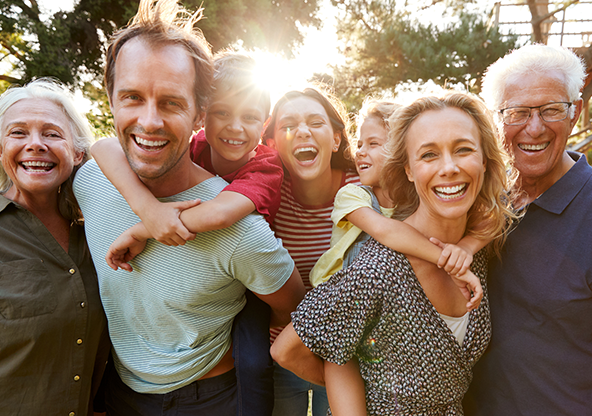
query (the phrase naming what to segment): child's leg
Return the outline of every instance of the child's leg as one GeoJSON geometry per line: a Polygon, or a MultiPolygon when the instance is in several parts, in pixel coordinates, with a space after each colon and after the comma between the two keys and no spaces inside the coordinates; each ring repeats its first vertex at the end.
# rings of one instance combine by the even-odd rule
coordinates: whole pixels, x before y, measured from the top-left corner
{"type": "Polygon", "coordinates": [[[269,306],[259,299],[251,292],[247,290],[245,294],[247,302],[244,308],[235,318],[233,326],[233,354],[237,380],[237,416],[271,416],[274,402],[273,373],[273,362],[270,355],[270,340],[269,327],[271,310],[269,306]]]}

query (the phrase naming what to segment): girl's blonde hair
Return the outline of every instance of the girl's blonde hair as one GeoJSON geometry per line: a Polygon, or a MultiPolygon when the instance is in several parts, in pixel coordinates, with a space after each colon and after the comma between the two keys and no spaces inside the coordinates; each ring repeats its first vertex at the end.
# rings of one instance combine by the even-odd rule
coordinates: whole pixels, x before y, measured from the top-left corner
{"type": "Polygon", "coordinates": [[[361,135],[361,127],[366,119],[371,118],[375,118],[381,121],[388,132],[388,119],[401,105],[395,103],[391,101],[378,99],[370,97],[365,99],[363,104],[356,118],[356,135],[349,135],[349,148],[348,150],[353,160],[357,149],[357,143],[361,135]]]}
{"type": "Polygon", "coordinates": [[[384,165],[381,186],[388,192],[390,197],[397,205],[394,217],[400,219],[405,218],[415,212],[419,205],[419,198],[414,185],[407,178],[405,168],[409,163],[406,141],[408,131],[413,122],[423,113],[430,110],[440,111],[449,108],[457,108],[463,111],[474,120],[479,130],[484,159],[486,166],[482,188],[468,214],[466,233],[477,238],[494,240],[491,247],[495,253],[499,254],[509,228],[516,217],[511,208],[513,185],[517,176],[513,166],[501,143],[491,114],[482,101],[476,97],[465,93],[451,92],[441,97],[430,96],[421,98],[409,105],[398,110],[389,120],[389,140],[387,146],[388,155],[384,165]]]}

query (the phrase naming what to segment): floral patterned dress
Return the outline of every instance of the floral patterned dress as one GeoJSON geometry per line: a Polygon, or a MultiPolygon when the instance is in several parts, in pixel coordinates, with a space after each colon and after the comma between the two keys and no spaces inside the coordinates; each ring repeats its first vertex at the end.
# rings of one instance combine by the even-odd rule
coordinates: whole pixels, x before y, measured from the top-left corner
{"type": "Polygon", "coordinates": [[[366,386],[366,398],[368,415],[463,415],[461,402],[472,378],[472,367],[487,347],[491,334],[490,315],[486,284],[486,258],[483,250],[475,256],[471,269],[480,280],[484,291],[484,296],[479,308],[470,312],[468,325],[462,347],[426,296],[407,258],[402,254],[392,250],[371,239],[365,246],[350,267],[337,273],[328,281],[309,292],[292,316],[292,322],[297,333],[307,347],[326,360],[342,365],[355,356],[359,361],[361,374],[366,386]]]}

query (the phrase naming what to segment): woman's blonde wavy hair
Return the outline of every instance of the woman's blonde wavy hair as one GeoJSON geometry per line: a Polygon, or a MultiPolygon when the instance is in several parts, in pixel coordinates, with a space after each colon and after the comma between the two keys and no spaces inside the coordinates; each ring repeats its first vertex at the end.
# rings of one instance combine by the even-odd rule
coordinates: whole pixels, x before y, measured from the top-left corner
{"type": "Polygon", "coordinates": [[[509,157],[503,149],[492,115],[480,99],[466,93],[450,92],[441,97],[431,96],[418,99],[411,104],[396,111],[388,120],[389,128],[387,150],[388,155],[384,165],[381,186],[388,191],[391,199],[397,204],[394,218],[403,219],[415,212],[419,205],[419,198],[413,183],[408,180],[405,169],[409,162],[406,141],[408,131],[413,122],[423,113],[430,110],[439,111],[449,108],[458,108],[471,117],[475,122],[479,130],[486,169],[482,187],[468,214],[466,234],[482,239],[492,239],[491,250],[498,255],[505,240],[509,228],[516,218],[511,208],[513,198],[512,191],[517,175],[509,157]]]}

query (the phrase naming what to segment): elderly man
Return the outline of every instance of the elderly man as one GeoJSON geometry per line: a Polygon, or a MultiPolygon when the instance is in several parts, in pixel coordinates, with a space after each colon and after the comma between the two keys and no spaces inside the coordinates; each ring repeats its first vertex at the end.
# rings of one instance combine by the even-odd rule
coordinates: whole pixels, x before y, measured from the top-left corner
{"type": "Polygon", "coordinates": [[[584,68],[579,58],[570,51],[542,45],[529,45],[514,51],[490,66],[483,81],[484,95],[491,107],[497,111],[503,126],[506,147],[514,158],[519,175],[517,185],[521,192],[515,205],[525,214],[517,227],[509,236],[500,261],[494,260],[491,265],[488,280],[493,332],[490,346],[474,369],[474,380],[465,399],[466,415],[534,415],[588,415],[592,410],[592,171],[583,155],[566,151],[566,141],[581,112],[582,102],[578,97],[583,84],[584,68]]]}
{"type": "MultiPolygon", "coordinates": [[[[104,258],[110,243],[138,220],[124,200],[92,160],[79,171],[73,186],[83,212],[90,250],[98,272],[101,296],[108,320],[113,349],[114,369],[108,378],[106,400],[108,414],[121,416],[174,414],[235,415],[236,385],[230,335],[233,319],[245,304],[244,293],[246,286],[272,308],[272,322],[289,323],[289,315],[304,294],[304,287],[289,255],[274,236],[262,216],[250,215],[224,230],[203,233],[182,247],[168,247],[150,239],[142,254],[136,258],[133,273],[112,271],[107,265],[104,258]]],[[[138,13],[131,24],[116,34],[107,52],[106,83],[117,135],[132,169],[153,195],[165,201],[206,200],[214,198],[227,184],[196,165],[190,160],[189,141],[192,131],[202,127],[204,103],[210,91],[213,71],[209,49],[204,39],[193,30],[194,19],[179,21],[177,17],[184,15],[175,1],[162,0],[153,5],[151,0],[142,0],[138,13]]]]}

